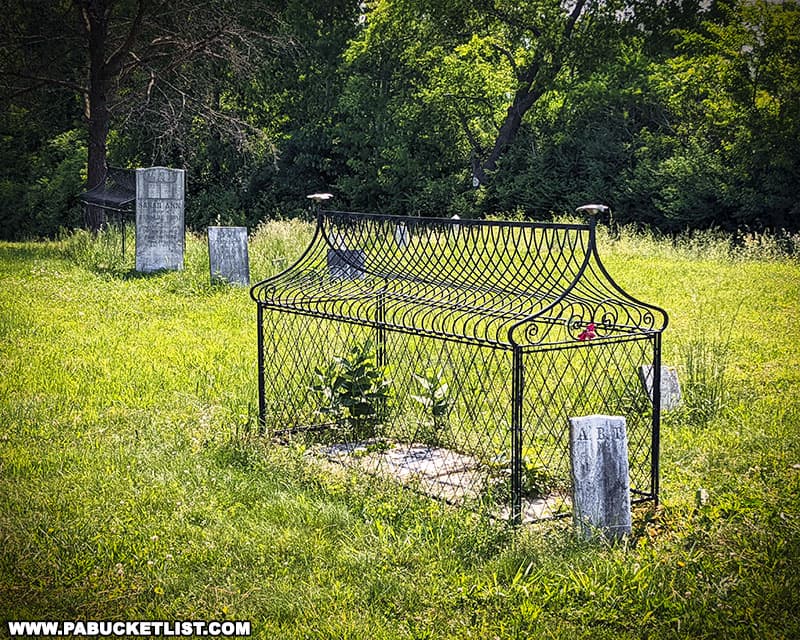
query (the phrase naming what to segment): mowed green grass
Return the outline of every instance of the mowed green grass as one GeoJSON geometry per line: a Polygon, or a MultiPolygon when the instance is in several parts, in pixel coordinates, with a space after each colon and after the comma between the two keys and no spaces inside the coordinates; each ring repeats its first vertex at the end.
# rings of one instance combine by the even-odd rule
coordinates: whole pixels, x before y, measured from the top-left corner
{"type": "MultiPolygon", "coordinates": [[[[189,238],[185,272],[136,277],[111,240],[76,236],[52,243],[0,244],[0,618],[4,620],[190,619],[251,621],[256,638],[800,638],[800,360],[797,349],[800,265],[788,259],[735,259],[712,241],[697,248],[625,234],[617,242],[602,236],[601,256],[615,279],[635,296],[664,307],[672,318],[664,339],[664,363],[681,366],[682,345],[691,340],[726,343],[729,354],[724,407],[703,426],[677,414],[665,416],[662,437],[662,506],[657,513],[638,513],[632,539],[616,546],[577,541],[569,522],[545,523],[517,531],[386,484],[312,467],[298,448],[278,447],[256,438],[255,307],[244,289],[209,286],[204,240],[189,238]],[[700,487],[708,491],[708,502],[698,506],[694,498],[700,487]]],[[[250,247],[253,278],[266,277],[299,254],[311,231],[299,223],[272,223],[259,230],[250,247]]]]}

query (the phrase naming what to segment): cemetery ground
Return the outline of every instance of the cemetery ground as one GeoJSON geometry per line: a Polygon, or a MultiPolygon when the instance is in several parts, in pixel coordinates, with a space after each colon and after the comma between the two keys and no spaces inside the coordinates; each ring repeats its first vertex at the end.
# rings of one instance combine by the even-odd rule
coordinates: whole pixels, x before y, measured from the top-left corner
{"type": "MultiPolygon", "coordinates": [[[[122,259],[117,236],[75,234],[56,242],[0,244],[0,619],[7,620],[250,620],[255,638],[800,638],[800,380],[800,263],[782,252],[775,238],[751,236],[734,252],[722,236],[701,233],[672,242],[624,230],[616,240],[602,233],[600,254],[617,281],[636,296],[666,308],[672,320],[664,336],[664,363],[678,367],[686,403],[663,417],[660,508],[635,512],[633,536],[619,544],[580,541],[567,519],[516,529],[474,513],[445,506],[389,483],[310,465],[301,445],[279,446],[257,437],[255,307],[245,288],[210,285],[205,240],[188,236],[185,271],[142,276],[132,273],[132,250],[122,259]]],[[[273,274],[302,252],[312,229],[299,222],[269,222],[250,241],[252,281],[273,274]]]]}

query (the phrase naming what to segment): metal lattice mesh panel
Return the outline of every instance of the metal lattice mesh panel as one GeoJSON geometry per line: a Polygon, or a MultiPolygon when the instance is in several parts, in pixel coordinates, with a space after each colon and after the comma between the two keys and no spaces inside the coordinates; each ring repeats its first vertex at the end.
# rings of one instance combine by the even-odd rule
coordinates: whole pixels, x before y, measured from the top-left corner
{"type": "Polygon", "coordinates": [[[304,437],[322,459],[356,466],[368,473],[390,478],[450,503],[479,505],[516,521],[562,516],[571,510],[568,418],[601,413],[627,417],[632,495],[636,500],[657,498],[658,384],[652,399],[643,394],[637,368],[660,361],[660,333],[666,324],[666,313],[629,296],[608,276],[596,252],[593,226],[421,219],[321,211],[314,238],[299,261],[279,275],[254,286],[251,293],[259,308],[260,417],[265,431],[278,438],[304,437]]]}
{"type": "Polygon", "coordinates": [[[265,317],[265,426],[270,434],[281,438],[302,437],[322,455],[337,462],[360,465],[372,473],[397,478],[437,498],[456,503],[483,501],[491,474],[502,478],[503,469],[497,466],[509,449],[511,352],[504,350],[476,348],[466,344],[401,333],[385,335],[382,373],[389,389],[384,402],[376,402],[370,430],[353,429],[346,419],[326,411],[327,396],[314,390],[321,372],[354,349],[368,344],[368,366],[377,366],[378,339],[375,328],[303,316],[273,312],[265,317]],[[439,413],[427,399],[442,388],[439,413]],[[437,383],[427,384],[431,377],[437,383]]]}
{"type": "Polygon", "coordinates": [[[633,498],[654,497],[655,489],[652,485],[652,449],[653,407],[639,380],[638,369],[642,365],[653,361],[653,341],[648,339],[613,342],[595,342],[584,347],[533,351],[526,354],[524,360],[525,396],[523,402],[523,433],[522,440],[523,474],[529,473],[528,482],[539,494],[523,495],[523,507],[539,509],[532,517],[557,515],[567,507],[571,491],[570,480],[569,435],[566,426],[570,417],[601,414],[625,416],[627,424],[630,478],[633,498]]]}
{"type": "Polygon", "coordinates": [[[312,372],[317,367],[322,367],[334,357],[347,352],[349,345],[363,342],[367,339],[369,331],[364,327],[329,322],[310,316],[279,313],[274,311],[268,314],[264,332],[264,364],[263,379],[269,392],[265,394],[265,407],[264,420],[272,432],[302,429],[330,422],[325,417],[316,413],[311,396],[312,372]]]}
{"type": "Polygon", "coordinates": [[[307,251],[293,267],[254,288],[254,298],[265,306],[355,322],[381,322],[394,329],[502,346],[573,342],[589,322],[596,322],[598,332],[608,336],[656,329],[664,314],[628,296],[608,278],[594,251],[592,229],[585,225],[560,225],[420,219],[334,212],[325,212],[319,217],[317,231],[307,251]]]}

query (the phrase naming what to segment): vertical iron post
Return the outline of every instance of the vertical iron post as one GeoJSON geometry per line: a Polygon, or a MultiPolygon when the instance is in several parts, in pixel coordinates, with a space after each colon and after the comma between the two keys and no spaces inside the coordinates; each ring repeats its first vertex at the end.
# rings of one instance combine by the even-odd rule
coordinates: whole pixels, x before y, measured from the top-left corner
{"type": "Polygon", "coordinates": [[[520,346],[514,346],[513,350],[512,371],[512,404],[511,439],[511,520],[514,525],[519,525],[522,521],[522,425],[523,403],[523,373],[522,350],[520,346]]]}
{"type": "Polygon", "coordinates": [[[266,429],[266,410],[265,387],[265,365],[263,325],[263,310],[261,304],[257,302],[257,327],[258,337],[257,339],[258,351],[258,416],[259,434],[263,435],[266,429]]]}
{"type": "Polygon", "coordinates": [[[587,204],[576,208],[576,213],[588,216],[590,232],[590,249],[595,251],[596,243],[596,234],[597,216],[600,214],[605,214],[611,212],[608,206],[600,204],[587,204]]]}
{"type": "Polygon", "coordinates": [[[661,332],[654,333],[653,348],[653,415],[651,443],[651,488],[654,499],[654,503],[657,507],[659,501],[660,450],[660,425],[661,403],[661,332]]]}
{"type": "Polygon", "coordinates": [[[121,246],[122,256],[124,260],[126,249],[126,237],[125,239],[126,231],[126,227],[124,219],[124,214],[120,213],[119,218],[119,227],[121,234],[121,246]]]}
{"type": "Polygon", "coordinates": [[[386,342],[385,313],[385,288],[382,288],[378,293],[376,300],[376,360],[377,366],[381,367],[387,365],[386,342]]]}
{"type": "MultiPolygon", "coordinates": [[[[386,339],[387,341],[385,322],[385,287],[379,290],[376,300],[376,363],[378,368],[382,370],[388,362],[387,354],[386,339]]],[[[380,419],[384,420],[387,414],[386,399],[382,398],[380,402],[380,419]]]]}
{"type": "Polygon", "coordinates": [[[315,219],[319,218],[321,204],[326,202],[334,196],[330,193],[325,192],[321,193],[316,193],[310,194],[305,197],[312,201],[312,214],[315,219]]]}

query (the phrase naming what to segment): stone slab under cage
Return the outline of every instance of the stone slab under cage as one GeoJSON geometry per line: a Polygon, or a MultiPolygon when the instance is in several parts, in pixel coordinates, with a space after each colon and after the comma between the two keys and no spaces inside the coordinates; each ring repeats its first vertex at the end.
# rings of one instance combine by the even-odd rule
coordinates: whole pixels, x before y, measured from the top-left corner
{"type": "MultiPolygon", "coordinates": [[[[493,469],[482,464],[478,459],[445,448],[422,444],[386,443],[373,440],[355,443],[338,443],[330,445],[321,445],[311,450],[311,455],[323,460],[350,468],[356,468],[371,475],[394,481],[404,486],[413,488],[430,497],[457,506],[477,505],[482,504],[487,511],[493,512],[498,519],[509,520],[511,508],[505,504],[495,504],[487,490],[496,476],[493,469]]],[[[571,503],[571,497],[559,494],[537,497],[524,497],[522,501],[522,523],[530,522],[567,512],[571,503]]]]}

